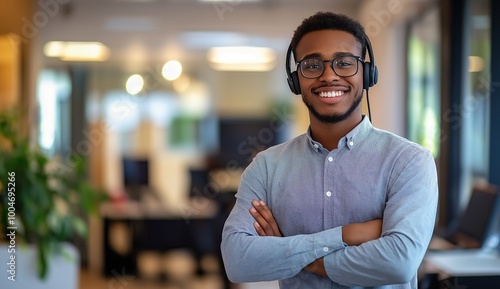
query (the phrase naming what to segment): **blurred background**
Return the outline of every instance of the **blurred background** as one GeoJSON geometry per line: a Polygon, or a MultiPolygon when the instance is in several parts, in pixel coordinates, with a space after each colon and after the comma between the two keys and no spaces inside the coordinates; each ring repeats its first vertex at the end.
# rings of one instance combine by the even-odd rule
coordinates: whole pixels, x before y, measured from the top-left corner
{"type": "MultiPolygon", "coordinates": [[[[0,110],[19,107],[27,114],[20,121],[23,133],[50,158],[59,158],[66,165],[73,153],[82,156],[88,161],[87,182],[106,191],[110,200],[100,205],[99,216],[85,216],[90,238],[74,240],[80,256],[78,288],[250,288],[254,286],[276,288],[276,283],[230,285],[225,276],[219,250],[221,228],[233,203],[241,172],[257,152],[306,132],[309,116],[300,98],[290,92],[286,82],[285,53],[294,30],[302,20],[318,11],[341,12],[360,21],[371,40],[379,72],[379,83],[369,91],[373,125],[422,144],[434,154],[439,173],[440,201],[436,234],[450,235],[462,218],[479,183],[494,186],[500,184],[499,117],[493,112],[500,109],[500,59],[494,52],[500,49],[499,3],[489,0],[372,0],[308,0],[242,0],[226,1],[204,0],[1,0],[0,9],[0,110]]],[[[478,248],[498,246],[498,208],[494,207],[484,221],[487,225],[476,238],[478,248]]],[[[473,221],[472,226],[483,226],[473,221]]]]}

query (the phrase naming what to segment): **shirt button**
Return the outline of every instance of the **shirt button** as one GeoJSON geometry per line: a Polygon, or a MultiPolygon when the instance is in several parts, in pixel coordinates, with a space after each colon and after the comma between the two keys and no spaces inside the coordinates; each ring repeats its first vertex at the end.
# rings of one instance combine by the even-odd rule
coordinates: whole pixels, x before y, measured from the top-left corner
{"type": "Polygon", "coordinates": [[[331,197],[332,194],[331,191],[327,191],[326,194],[327,197],[331,197]]]}
{"type": "Polygon", "coordinates": [[[324,247],[323,250],[324,252],[328,252],[329,250],[329,248],[328,247],[324,247]]]}
{"type": "Polygon", "coordinates": [[[328,157],[328,161],[331,162],[333,161],[333,157],[328,157]]]}
{"type": "Polygon", "coordinates": [[[355,145],[354,144],[353,141],[350,141],[349,144],[351,146],[355,145]]]}
{"type": "Polygon", "coordinates": [[[316,149],[320,147],[319,146],[318,144],[314,144],[314,146],[316,149]]]}

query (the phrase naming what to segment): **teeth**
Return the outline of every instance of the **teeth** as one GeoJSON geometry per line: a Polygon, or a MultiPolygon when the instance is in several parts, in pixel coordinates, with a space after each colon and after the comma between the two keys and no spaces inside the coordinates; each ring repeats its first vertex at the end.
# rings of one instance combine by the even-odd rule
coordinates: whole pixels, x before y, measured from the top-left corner
{"type": "Polygon", "coordinates": [[[344,94],[346,92],[342,91],[330,91],[326,92],[321,92],[319,93],[320,97],[325,97],[332,98],[340,96],[344,94]]]}

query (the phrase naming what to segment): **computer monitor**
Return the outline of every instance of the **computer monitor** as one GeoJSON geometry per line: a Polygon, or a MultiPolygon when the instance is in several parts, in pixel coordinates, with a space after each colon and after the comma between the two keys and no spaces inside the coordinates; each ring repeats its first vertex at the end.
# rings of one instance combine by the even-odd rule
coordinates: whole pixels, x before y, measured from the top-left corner
{"type": "Polygon", "coordinates": [[[214,186],[210,183],[209,172],[204,169],[197,169],[191,168],[189,170],[190,182],[190,186],[189,197],[207,197],[212,198],[214,195],[214,186]]]}
{"type": "Polygon", "coordinates": [[[500,200],[497,186],[487,185],[475,185],[473,189],[467,206],[460,218],[457,227],[449,237],[449,240],[459,246],[465,248],[481,248],[486,240],[493,232],[495,224],[495,218],[498,218],[500,207],[500,200]]]}
{"type": "Polygon", "coordinates": [[[277,144],[283,141],[284,130],[283,127],[267,118],[220,118],[218,125],[218,152],[215,157],[214,164],[217,167],[225,167],[227,166],[244,168],[249,164],[257,153],[269,147],[277,144]]]}
{"type": "Polygon", "coordinates": [[[122,161],[123,169],[123,182],[124,186],[129,198],[134,199],[140,199],[141,193],[144,189],[149,187],[149,160],[142,158],[138,158],[124,157],[122,161]]]}

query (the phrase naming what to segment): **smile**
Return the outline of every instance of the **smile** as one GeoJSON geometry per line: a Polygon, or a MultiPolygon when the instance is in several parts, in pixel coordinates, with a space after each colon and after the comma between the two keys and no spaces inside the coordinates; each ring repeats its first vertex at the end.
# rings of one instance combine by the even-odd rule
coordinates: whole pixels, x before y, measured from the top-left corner
{"type": "Polygon", "coordinates": [[[333,98],[341,96],[345,94],[345,91],[322,91],[324,92],[319,92],[319,96],[325,98],[333,98]]]}

